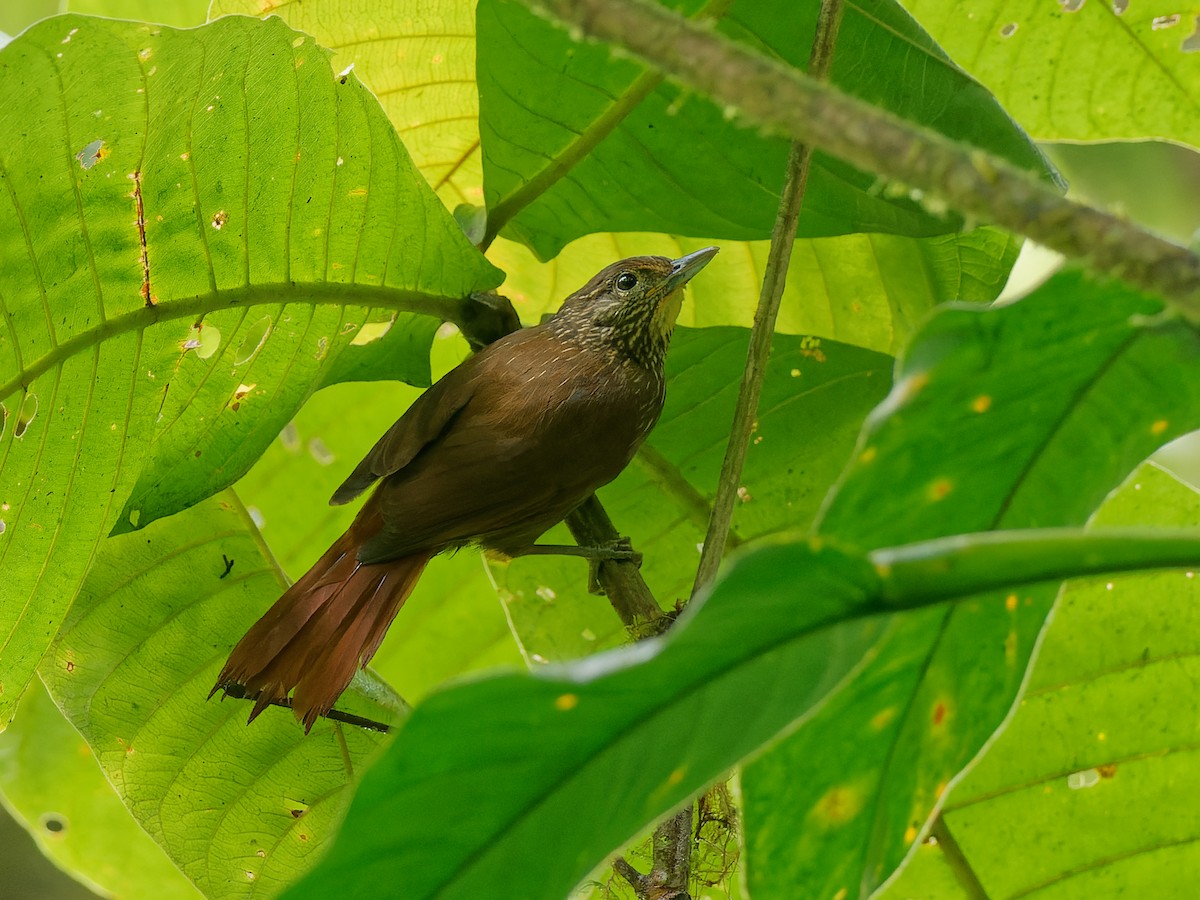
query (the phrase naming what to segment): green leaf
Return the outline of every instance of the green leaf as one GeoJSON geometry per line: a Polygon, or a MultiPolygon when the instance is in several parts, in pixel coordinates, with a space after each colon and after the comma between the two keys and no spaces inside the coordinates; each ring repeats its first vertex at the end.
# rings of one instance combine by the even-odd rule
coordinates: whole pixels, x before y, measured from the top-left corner
{"type": "MultiPolygon", "coordinates": [[[[654,231],[715,239],[760,240],[769,237],[783,182],[788,143],[737,126],[732,115],[703,98],[687,94],[633,60],[614,56],[607,46],[580,43],[515,0],[481,0],[477,12],[480,119],[489,228],[529,246],[541,259],[552,258],[568,241],[593,232],[654,231]]],[[[882,0],[846,9],[832,79],[840,88],[889,110],[1006,157],[1022,167],[1048,176],[1048,164],[980,85],[963,74],[896,4],[882,0]]],[[[932,217],[911,199],[889,199],[876,190],[875,179],[823,154],[816,154],[797,233],[804,238],[873,230],[918,237],[958,230],[961,219],[932,217]]],[[[710,3],[718,29],[774,57],[800,67],[809,56],[817,6],[776,0],[733,5],[710,3]]],[[[669,4],[694,14],[703,4],[691,0],[669,4]]]]}
{"type": "Polygon", "coordinates": [[[232,18],[187,31],[68,15],[37,24],[0,52],[0,132],[12,136],[0,151],[0,511],[0,558],[7,584],[0,606],[0,722],[7,720],[105,533],[138,527],[210,494],[241,475],[317,386],[364,323],[389,317],[408,350],[395,372],[420,382],[428,377],[426,350],[438,316],[455,316],[469,292],[497,285],[500,275],[468,242],[416,172],[371,94],[353,78],[335,78],[324,52],[280,22],[232,18]]]}
{"type": "MultiPolygon", "coordinates": [[[[775,545],[744,556],[695,612],[663,638],[526,675],[500,676],[436,692],[411,715],[398,737],[364,778],[332,853],[288,897],[324,897],[334,890],[362,893],[390,872],[406,872],[406,897],[482,897],[501,882],[510,896],[561,898],[616,845],[696,792],[787,727],[802,727],[830,692],[859,667],[887,621],[873,614],[885,605],[925,605],[942,596],[890,575],[912,560],[954,572],[968,555],[1007,559],[1013,545],[1037,546],[1068,575],[1110,566],[1190,564],[1200,560],[1200,531],[1187,536],[1089,537],[1074,532],[981,538],[875,552],[870,558],[808,543],[775,545]]],[[[993,566],[977,584],[983,589],[1044,574],[1037,559],[1031,568],[993,566]]]]}
{"type": "Polygon", "coordinates": [[[207,0],[63,0],[62,9],[74,13],[157,23],[182,28],[199,26],[205,22],[208,9],[207,0]]]}
{"type": "MultiPolygon", "coordinates": [[[[644,555],[641,573],[664,608],[689,595],[725,448],[749,336],[744,328],[677,329],[667,364],[667,401],[661,420],[630,467],[599,495],[614,522],[644,555]]],[[[735,515],[733,545],[808,525],[851,450],[863,417],[888,391],[893,360],[884,355],[828,341],[777,334],[765,379],[756,430],[742,477],[743,494],[735,515]]],[[[628,639],[607,601],[586,594],[586,564],[574,558],[528,557],[492,566],[510,617],[526,653],[536,661],[577,657],[628,639]]],[[[547,535],[546,543],[570,542],[564,530],[547,535]]]]}
{"type": "MultiPolygon", "coordinates": [[[[321,719],[307,738],[288,710],[268,709],[250,728],[245,724],[249,703],[206,699],[228,651],[224,629],[245,630],[278,595],[285,584],[259,542],[256,530],[230,493],[136,532],[106,540],[81,593],[39,670],[55,701],[92,747],[105,774],[136,819],[205,894],[229,897],[274,894],[310,865],[340,819],[347,797],[345,788],[380,744],[380,735],[321,719]]],[[[354,691],[342,696],[349,709],[378,720],[392,717],[354,691]]]]}
{"type": "MultiPolygon", "coordinates": [[[[795,241],[775,332],[814,335],[882,352],[896,353],[930,309],[946,301],[989,302],[997,297],[1016,258],[1019,241],[993,228],[980,228],[965,233],[924,238],[879,234],[859,234],[795,241]]],[[[508,273],[504,291],[525,321],[536,322],[542,314],[555,311],[565,296],[610,262],[630,255],[657,254],[675,258],[718,241],[645,233],[588,235],[570,243],[551,262],[539,263],[527,248],[499,239],[489,249],[489,258],[508,273]]],[[[679,324],[696,328],[728,325],[751,326],[769,246],[767,242],[721,242],[721,253],[690,286],[679,324]]]]}
{"type": "Polygon", "coordinates": [[[45,854],[73,876],[98,891],[132,900],[192,900],[201,896],[163,852],[135,822],[105,778],[90,748],[60,713],[39,681],[24,694],[16,721],[0,738],[0,786],[7,806],[16,811],[45,854]]]}
{"type": "MultiPolygon", "coordinates": [[[[1200,866],[1195,840],[1200,831],[1192,801],[1198,788],[1195,765],[1196,718],[1193,714],[1200,628],[1200,587],[1193,570],[1073,583],[1065,588],[1045,634],[1023,700],[1005,729],[974,768],[948,793],[943,810],[944,824],[990,897],[1032,894],[1048,897],[1186,896],[1194,886],[1200,866]],[[1020,857],[1021,866],[1003,864],[1020,857]]],[[[1099,511],[1092,525],[1200,527],[1200,495],[1158,468],[1143,466],[1099,511]]]]}
{"type": "MultiPolygon", "coordinates": [[[[1163,442],[1200,425],[1200,336],[1176,321],[1157,315],[1162,305],[1119,286],[1066,271],[1017,305],[985,311],[950,309],[934,314],[904,354],[892,393],[867,422],[854,458],[818,523],[821,534],[867,547],[986,529],[1080,524],[1129,471],[1163,442]]],[[[750,765],[743,776],[751,891],[782,896],[802,885],[813,894],[872,889],[890,874],[919,835],[944,788],[995,731],[1016,696],[1029,656],[1055,593],[1051,585],[1005,592],[893,620],[864,671],[804,728],[750,765]],[[813,810],[842,810],[819,830],[802,827],[813,810]],[[803,781],[793,778],[799,765],[808,773],[803,781]]]]}
{"type": "MultiPolygon", "coordinates": [[[[475,82],[475,0],[440,0],[436,3],[361,4],[346,0],[307,0],[303,3],[286,3],[267,9],[265,13],[283,18],[291,27],[314,36],[319,44],[334,51],[333,64],[338,72],[353,64],[355,75],[373,91],[401,137],[414,163],[450,209],[462,203],[481,204],[483,196],[478,120],[478,98],[475,82]]],[[[209,16],[237,13],[259,16],[265,14],[262,0],[213,0],[209,16]]]]}
{"type": "Polygon", "coordinates": [[[820,701],[853,667],[878,630],[870,619],[821,628],[864,604],[872,593],[874,571],[863,562],[830,550],[814,553],[801,545],[763,551],[745,560],[695,617],[664,641],[647,642],[564,666],[546,666],[532,676],[512,674],[461,685],[436,693],[420,705],[387,753],[366,775],[332,854],[289,896],[324,897],[335,883],[341,892],[362,892],[385,871],[405,873],[405,897],[480,897],[502,883],[508,896],[561,898],[611,849],[820,701]],[[691,740],[701,722],[712,723],[703,740],[691,740]],[[460,738],[469,720],[470,741],[460,738]]]}
{"type": "Polygon", "coordinates": [[[1033,136],[1041,140],[1105,140],[1163,138],[1200,148],[1200,130],[1195,117],[1194,52],[1200,48],[1200,34],[1193,11],[1164,2],[1025,4],[1018,7],[1000,0],[901,0],[909,10],[958,63],[984,83],[1033,136]],[[1098,65],[1095,49],[1103,47],[1103,65],[1098,65]]]}

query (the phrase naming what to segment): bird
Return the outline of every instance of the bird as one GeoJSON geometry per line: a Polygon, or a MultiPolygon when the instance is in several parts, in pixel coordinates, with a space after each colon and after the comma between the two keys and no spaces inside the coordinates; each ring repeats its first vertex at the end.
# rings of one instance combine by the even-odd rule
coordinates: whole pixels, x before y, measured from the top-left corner
{"type": "Polygon", "coordinates": [[[635,256],[608,265],[565,299],[557,313],[537,325],[515,331],[470,356],[421,394],[358,464],[332,496],[330,505],[346,504],[376,485],[345,533],[268,610],[235,645],[211,692],[254,700],[250,723],[270,705],[289,705],[308,734],[318,718],[328,714],[359,668],[367,665],[431,557],[469,545],[513,557],[545,549],[590,554],[587,548],[546,548],[535,541],[625,468],[660,417],[665,397],[665,358],[686,285],[719,251],[710,246],[678,258],[635,256]]]}

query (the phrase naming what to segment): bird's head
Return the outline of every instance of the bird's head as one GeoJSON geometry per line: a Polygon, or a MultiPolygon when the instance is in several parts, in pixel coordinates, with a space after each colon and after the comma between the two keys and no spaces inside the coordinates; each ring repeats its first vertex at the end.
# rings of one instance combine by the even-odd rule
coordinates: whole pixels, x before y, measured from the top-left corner
{"type": "Polygon", "coordinates": [[[551,322],[553,329],[590,344],[610,347],[645,366],[661,366],[681,305],[685,286],[718,252],[718,247],[708,247],[676,259],[657,256],[630,257],[605,267],[584,286],[567,298],[551,322]]]}

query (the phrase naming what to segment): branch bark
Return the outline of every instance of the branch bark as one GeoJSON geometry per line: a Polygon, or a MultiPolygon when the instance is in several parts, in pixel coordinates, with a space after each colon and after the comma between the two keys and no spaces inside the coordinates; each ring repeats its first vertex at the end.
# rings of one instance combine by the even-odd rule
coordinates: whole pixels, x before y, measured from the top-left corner
{"type": "Polygon", "coordinates": [[[1055,188],[1008,162],[901,119],[832,88],[647,0],[524,0],[529,4],[596,40],[610,42],[684,84],[739,112],[742,118],[768,132],[808,143],[865,170],[923,192],[924,196],[977,220],[994,222],[1084,263],[1097,272],[1117,277],[1135,286],[1159,294],[1192,324],[1200,325],[1200,257],[1117,217],[1060,196],[1055,188]]]}

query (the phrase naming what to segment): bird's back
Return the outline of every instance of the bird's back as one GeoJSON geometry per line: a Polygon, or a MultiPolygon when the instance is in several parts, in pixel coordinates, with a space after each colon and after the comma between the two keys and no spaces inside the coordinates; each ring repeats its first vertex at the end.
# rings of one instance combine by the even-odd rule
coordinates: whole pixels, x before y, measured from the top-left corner
{"type": "MultiPolygon", "coordinates": [[[[512,553],[525,548],[599,487],[611,481],[625,467],[658,418],[663,402],[663,375],[611,352],[574,342],[541,326],[516,333],[490,346],[447,377],[470,380],[468,401],[410,463],[384,479],[378,490],[385,527],[358,554],[365,563],[425,549],[437,549],[474,543],[512,553]]],[[[442,390],[462,390],[462,385],[447,385],[442,390]]]]}

